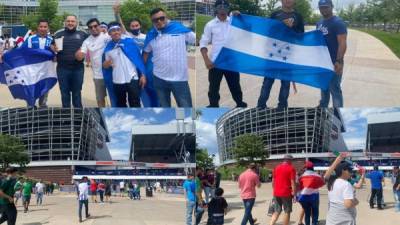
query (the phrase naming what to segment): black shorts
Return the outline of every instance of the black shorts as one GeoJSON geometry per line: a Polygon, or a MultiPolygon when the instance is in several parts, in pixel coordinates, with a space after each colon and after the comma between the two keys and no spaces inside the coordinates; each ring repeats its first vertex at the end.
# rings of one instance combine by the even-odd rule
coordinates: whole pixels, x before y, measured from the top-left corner
{"type": "Polygon", "coordinates": [[[273,206],[274,204],[274,211],[278,213],[282,213],[282,207],[284,211],[286,213],[291,213],[292,211],[293,198],[291,197],[274,197],[273,206]]]}

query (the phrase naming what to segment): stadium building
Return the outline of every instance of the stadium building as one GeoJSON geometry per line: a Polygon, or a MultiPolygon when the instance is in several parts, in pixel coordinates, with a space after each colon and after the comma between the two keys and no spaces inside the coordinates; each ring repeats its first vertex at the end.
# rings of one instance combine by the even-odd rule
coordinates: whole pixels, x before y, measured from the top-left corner
{"type": "Polygon", "coordinates": [[[56,179],[59,181],[70,182],[75,165],[83,161],[95,161],[112,160],[106,142],[109,142],[109,136],[103,116],[100,110],[95,108],[77,109],[49,108],[14,108],[0,110],[0,133],[19,137],[25,145],[31,162],[28,164],[27,175],[32,177],[41,178],[47,180],[56,179]]]}
{"type": "Polygon", "coordinates": [[[367,117],[367,136],[366,143],[367,151],[371,153],[384,153],[382,152],[391,153],[400,152],[400,112],[393,112],[389,113],[372,114],[367,117]]]}
{"type": "Polygon", "coordinates": [[[285,154],[291,154],[294,158],[295,167],[302,168],[305,159],[313,161],[317,170],[325,170],[329,165],[338,152],[349,151],[350,160],[370,170],[376,163],[382,170],[391,170],[392,166],[400,164],[400,113],[391,113],[377,114],[368,116],[367,136],[366,138],[367,148],[363,149],[348,151],[342,135],[346,130],[339,109],[310,108],[291,108],[283,110],[254,108],[250,109],[234,109],[224,114],[217,122],[216,126],[220,160],[222,165],[228,165],[235,162],[233,150],[235,138],[243,134],[255,134],[263,138],[265,151],[269,152],[269,158],[265,167],[272,168],[282,159],[285,154]]]}
{"type": "Polygon", "coordinates": [[[194,118],[192,121],[188,122],[184,120],[184,109],[176,109],[176,121],[169,123],[158,125],[135,125],[132,129],[132,138],[130,154],[130,160],[135,161],[154,163],[195,163],[195,147],[196,139],[194,118]]]}
{"type": "MultiPolygon", "coordinates": [[[[102,111],[97,108],[71,109],[57,108],[14,108],[0,110],[0,133],[19,137],[25,145],[31,161],[26,167],[26,176],[70,185],[73,179],[79,179],[85,176],[95,179],[126,180],[171,180],[176,181],[185,179],[188,170],[195,167],[195,160],[194,151],[195,147],[194,120],[189,123],[180,119],[179,114],[184,118],[184,109],[177,109],[178,120],[174,124],[175,133],[166,131],[173,125],[157,125],[156,130],[160,133],[154,132],[150,135],[133,135],[135,142],[131,145],[136,147],[135,154],[131,153],[131,160],[113,160],[107,147],[110,137],[102,111]]],[[[150,132],[152,125],[148,125],[144,130],[150,132]]]]}
{"type": "MultiPolygon", "coordinates": [[[[112,7],[116,0],[59,0],[59,9],[57,13],[62,14],[65,12],[77,15],[81,25],[85,25],[88,20],[95,17],[102,21],[109,22],[115,20],[112,7]]],[[[37,10],[39,4],[39,0],[0,0],[0,12],[4,12],[0,14],[0,25],[22,25],[21,17],[37,10]]],[[[175,19],[179,20],[189,25],[194,21],[195,7],[195,0],[160,0],[168,9],[177,12],[177,16],[175,19]]],[[[123,3],[123,0],[120,1],[123,3]]]]}

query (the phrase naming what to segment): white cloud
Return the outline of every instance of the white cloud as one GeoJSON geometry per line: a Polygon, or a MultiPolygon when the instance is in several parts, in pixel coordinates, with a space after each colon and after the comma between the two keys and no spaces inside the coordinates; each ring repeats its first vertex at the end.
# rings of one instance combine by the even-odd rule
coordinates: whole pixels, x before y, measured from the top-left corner
{"type": "Polygon", "coordinates": [[[132,128],[134,124],[149,124],[152,120],[156,119],[151,117],[150,118],[138,120],[134,115],[124,113],[120,111],[118,111],[110,117],[106,117],[106,121],[109,133],[110,133],[112,137],[114,133],[115,134],[119,132],[128,132],[130,133],[132,128]]]}
{"type": "Polygon", "coordinates": [[[345,142],[349,150],[364,149],[366,148],[366,138],[362,137],[352,138],[348,138],[344,137],[345,142]]]}
{"type": "Polygon", "coordinates": [[[196,121],[196,140],[199,146],[199,147],[208,149],[209,153],[212,153],[217,155],[218,149],[217,139],[216,130],[215,124],[203,121],[201,118],[200,120],[196,121]]]}
{"type": "Polygon", "coordinates": [[[109,150],[113,160],[128,160],[129,158],[129,149],[121,148],[112,148],[112,146],[109,150]]]}

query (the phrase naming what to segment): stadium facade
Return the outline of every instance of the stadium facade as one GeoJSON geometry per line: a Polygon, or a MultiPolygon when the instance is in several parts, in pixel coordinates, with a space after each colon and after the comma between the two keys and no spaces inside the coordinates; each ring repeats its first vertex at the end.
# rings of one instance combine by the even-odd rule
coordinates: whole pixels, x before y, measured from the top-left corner
{"type": "Polygon", "coordinates": [[[196,147],[195,125],[194,118],[190,121],[185,121],[184,109],[176,108],[176,121],[164,124],[134,125],[132,128],[132,137],[130,155],[130,160],[151,163],[195,163],[195,145],[196,147]]]}
{"type": "MultiPolygon", "coordinates": [[[[77,15],[81,25],[85,25],[88,20],[95,17],[102,21],[109,22],[115,20],[112,8],[113,4],[115,4],[115,0],[59,0],[59,8],[58,13],[62,14],[65,12],[77,15]]],[[[0,14],[0,25],[22,25],[21,17],[37,10],[39,4],[39,0],[0,0],[0,9],[3,8],[4,13],[0,14]]],[[[176,19],[181,21],[188,25],[194,21],[195,7],[195,0],[160,0],[169,10],[173,10],[178,13],[176,19]]],[[[120,1],[123,3],[123,0],[120,1]]]]}
{"type": "Polygon", "coordinates": [[[367,130],[366,147],[366,151],[372,153],[391,153],[400,152],[400,112],[391,112],[389,113],[382,113],[369,115],[367,118],[367,130]]]}
{"type": "Polygon", "coordinates": [[[75,109],[51,108],[14,108],[12,109],[5,109],[0,111],[0,133],[19,137],[25,145],[31,161],[33,162],[42,161],[83,160],[112,160],[106,144],[109,140],[109,136],[103,116],[100,110],[95,108],[75,109]]]}
{"type": "Polygon", "coordinates": [[[297,158],[305,158],[311,155],[318,156],[334,151],[346,151],[347,149],[341,133],[345,131],[341,116],[340,111],[332,109],[316,108],[291,108],[283,110],[271,109],[252,108],[248,109],[234,109],[229,111],[219,118],[216,125],[217,137],[220,160],[221,164],[228,164],[234,162],[234,154],[232,150],[235,144],[235,138],[244,134],[254,134],[263,138],[265,151],[268,151],[270,159],[278,159],[282,157],[286,154],[291,154],[297,158]]]}

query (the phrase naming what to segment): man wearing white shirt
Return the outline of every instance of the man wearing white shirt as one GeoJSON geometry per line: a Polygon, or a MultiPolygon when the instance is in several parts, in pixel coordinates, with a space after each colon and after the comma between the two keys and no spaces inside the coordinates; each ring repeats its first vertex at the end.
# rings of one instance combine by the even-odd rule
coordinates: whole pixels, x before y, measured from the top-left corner
{"type": "MultiPolygon", "coordinates": [[[[154,85],[161,107],[171,107],[171,92],[174,96],[178,107],[192,107],[192,102],[190,90],[188,82],[188,68],[186,44],[191,44],[195,43],[195,35],[192,31],[188,32],[167,33],[166,30],[169,26],[176,25],[179,27],[178,23],[169,20],[164,10],[160,8],[156,8],[151,11],[150,14],[154,28],[148,33],[146,38],[149,38],[149,33],[153,32],[157,32],[157,36],[151,39],[147,45],[145,42],[143,57],[146,63],[150,53],[153,53],[152,61],[154,65],[153,71],[154,77],[154,85]]],[[[180,25],[180,29],[184,26],[180,25]]]]}
{"type": "Polygon", "coordinates": [[[38,183],[36,183],[35,187],[36,191],[37,205],[42,205],[42,203],[44,192],[45,187],[44,182],[43,184],[41,180],[40,179],[38,183]]]}
{"type": "Polygon", "coordinates": [[[84,58],[86,53],[89,53],[90,60],[93,73],[93,79],[95,86],[95,90],[97,103],[98,107],[106,107],[105,99],[107,95],[107,89],[110,96],[110,100],[113,101],[114,93],[111,87],[106,87],[102,71],[102,55],[107,42],[111,40],[108,34],[101,32],[100,23],[98,19],[92,17],[87,23],[89,30],[91,35],[84,41],[80,49],[76,54],[76,59],[81,62],[84,58]]]}
{"type": "Polygon", "coordinates": [[[140,107],[140,92],[144,87],[146,85],[145,68],[141,57],[139,48],[132,38],[122,38],[122,31],[120,23],[116,22],[109,23],[108,31],[112,39],[112,40],[106,47],[104,52],[105,60],[103,63],[103,68],[108,69],[112,67],[112,79],[117,102],[117,107],[127,107],[127,103],[126,99],[128,99],[128,107],[140,107]]]}
{"type": "Polygon", "coordinates": [[[82,222],[82,206],[85,205],[85,212],[86,218],[90,217],[90,215],[88,212],[88,192],[89,188],[88,183],[88,179],[86,176],[82,178],[82,182],[78,185],[79,195],[79,222],[82,222]]]}
{"type": "Polygon", "coordinates": [[[209,71],[208,77],[209,81],[209,90],[208,95],[210,104],[209,107],[219,107],[219,101],[220,97],[219,92],[220,86],[223,76],[225,76],[229,89],[237,107],[245,107],[248,105],[243,100],[243,96],[240,84],[240,74],[236,72],[215,68],[213,63],[221,50],[226,39],[231,19],[228,15],[229,9],[229,2],[222,0],[216,0],[215,5],[216,17],[207,23],[204,29],[204,32],[200,41],[200,50],[207,68],[209,71]],[[207,46],[212,43],[211,59],[209,58],[207,46]]]}

